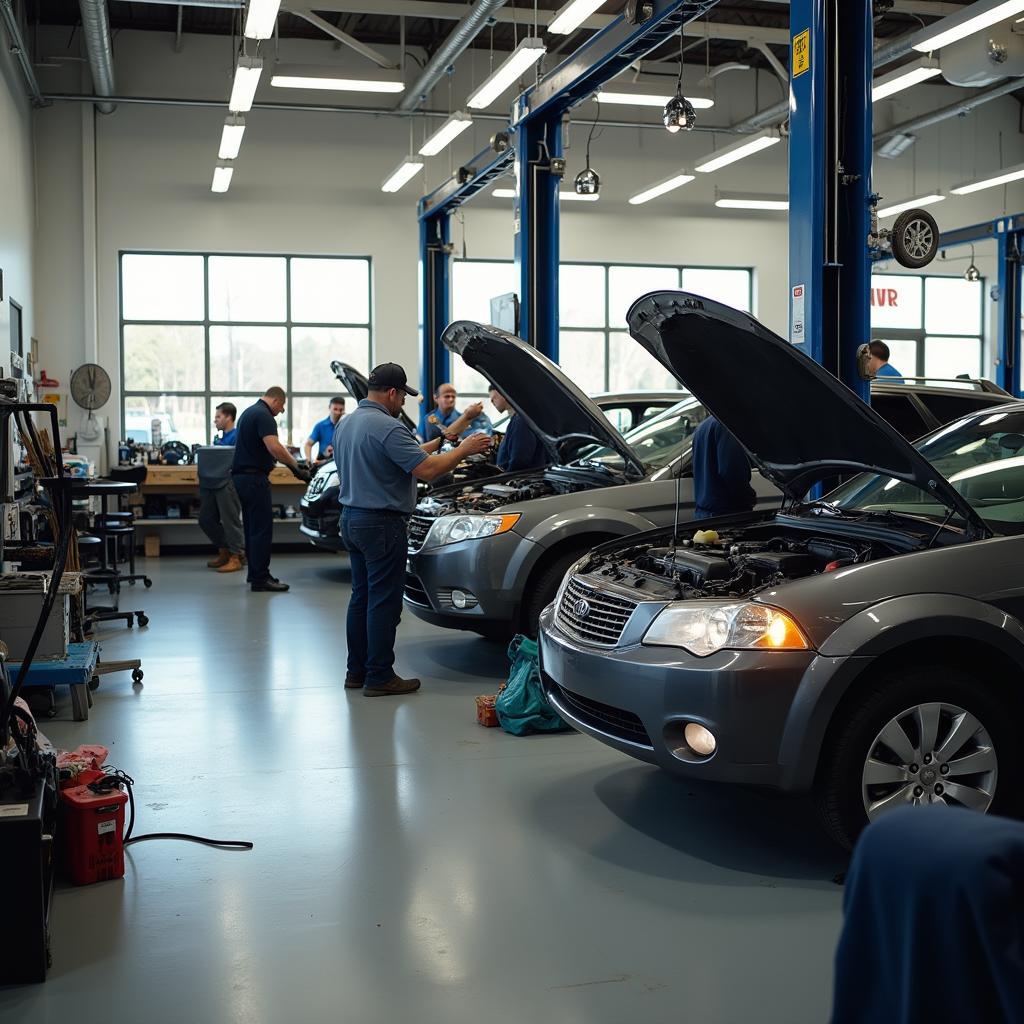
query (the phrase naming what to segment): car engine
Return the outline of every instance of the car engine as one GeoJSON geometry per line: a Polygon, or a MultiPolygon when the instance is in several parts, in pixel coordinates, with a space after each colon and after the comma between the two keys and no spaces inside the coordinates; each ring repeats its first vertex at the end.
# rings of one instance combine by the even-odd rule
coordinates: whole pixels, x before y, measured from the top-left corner
{"type": "Polygon", "coordinates": [[[699,531],[673,545],[669,535],[667,545],[638,545],[594,556],[577,571],[586,573],[590,582],[608,581],[643,592],[649,599],[677,600],[710,597],[746,597],[758,589],[886,556],[895,553],[874,541],[824,536],[798,530],[787,530],[772,523],[721,533],[699,531]]]}

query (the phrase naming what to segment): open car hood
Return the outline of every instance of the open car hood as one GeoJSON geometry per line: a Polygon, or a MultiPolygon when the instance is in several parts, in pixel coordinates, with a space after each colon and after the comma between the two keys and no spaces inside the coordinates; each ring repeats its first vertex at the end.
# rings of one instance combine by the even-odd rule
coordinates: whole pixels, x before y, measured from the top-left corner
{"type": "Polygon", "coordinates": [[[793,499],[800,500],[815,482],[834,476],[865,471],[880,473],[916,485],[962,515],[974,528],[988,532],[976,512],[917,450],[855,394],[814,361],[748,315],[720,303],[683,291],[667,291],[648,294],[635,302],[626,317],[631,335],[687,388],[733,433],[763,474],[793,499]]]}
{"type": "Polygon", "coordinates": [[[554,461],[569,461],[585,445],[596,444],[611,448],[622,457],[630,474],[642,476],[646,471],[641,460],[594,402],[577,387],[553,362],[520,339],[496,327],[469,321],[458,321],[446,328],[441,339],[448,350],[461,356],[469,366],[483,375],[527,422],[544,443],[554,461]]]}
{"type": "MultiPolygon", "coordinates": [[[[348,364],[335,360],[330,363],[331,371],[355,399],[357,403],[367,397],[368,391],[368,381],[365,375],[348,364]]],[[[412,433],[416,434],[416,426],[404,411],[398,416],[412,433]]]]}

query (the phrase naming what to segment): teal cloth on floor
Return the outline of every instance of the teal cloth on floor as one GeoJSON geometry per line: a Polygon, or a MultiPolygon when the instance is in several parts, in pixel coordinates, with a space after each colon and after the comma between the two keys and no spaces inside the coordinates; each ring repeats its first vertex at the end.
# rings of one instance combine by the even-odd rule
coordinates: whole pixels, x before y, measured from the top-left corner
{"type": "Polygon", "coordinates": [[[508,650],[511,666],[507,683],[503,691],[498,695],[495,706],[500,725],[505,731],[515,735],[564,731],[570,728],[549,704],[543,691],[539,669],[538,647],[536,642],[523,635],[517,635],[511,643],[508,650]]]}

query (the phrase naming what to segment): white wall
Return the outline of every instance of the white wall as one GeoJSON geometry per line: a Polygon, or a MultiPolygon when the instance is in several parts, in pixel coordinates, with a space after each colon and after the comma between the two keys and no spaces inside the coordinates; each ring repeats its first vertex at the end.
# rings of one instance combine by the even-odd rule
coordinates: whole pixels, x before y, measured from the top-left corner
{"type": "MultiPolygon", "coordinates": [[[[417,231],[414,201],[482,147],[497,124],[478,123],[447,152],[431,159],[421,179],[396,196],[382,195],[378,184],[410,148],[408,120],[349,114],[256,110],[251,113],[230,193],[216,196],[209,189],[225,108],[122,105],[112,116],[95,115],[89,106],[59,103],[36,113],[40,214],[38,263],[48,299],[37,315],[44,365],[59,377],[86,358],[96,358],[116,376],[118,363],[117,253],[130,248],[370,255],[375,262],[375,358],[402,361],[414,376],[418,366],[417,231]],[[96,276],[96,316],[90,310],[93,270],[96,276]]],[[[730,139],[702,132],[673,137],[662,131],[597,127],[591,157],[605,181],[599,204],[565,207],[562,217],[563,259],[754,267],[758,316],[769,326],[785,335],[788,321],[787,221],[781,215],[732,215],[713,209],[714,188],[784,194],[787,186],[786,148],[783,144],[641,208],[627,206],[628,196],[730,139]]],[[[875,187],[893,200],[909,196],[999,165],[1000,131],[1004,165],[1024,160],[1015,100],[990,103],[968,118],[921,132],[916,148],[895,162],[876,160],[875,187]]],[[[227,98],[233,59],[228,41],[220,37],[185,36],[183,53],[174,53],[170,34],[122,32],[116,39],[117,89],[121,95],[227,98]]],[[[512,206],[487,195],[465,208],[465,235],[469,257],[512,258],[512,206]]],[[[1002,189],[937,206],[941,227],[988,220],[1004,209],[1002,189]]],[[[705,122],[736,120],[753,110],[749,75],[729,74],[719,80],[716,110],[704,114],[705,122]]],[[[925,85],[878,106],[880,123],[897,122],[959,94],[925,85]]],[[[284,41],[281,58],[324,63],[341,59],[330,42],[284,41]]],[[[350,101],[327,93],[291,93],[268,87],[265,74],[257,101],[318,104],[350,101]]],[[[63,71],[44,73],[44,89],[89,90],[81,64],[69,63],[63,71]]],[[[569,178],[580,169],[593,106],[588,106],[570,132],[569,178]]],[[[482,75],[482,67],[466,67],[452,84],[455,106],[482,75]]],[[[67,33],[41,34],[46,54],[62,52],[67,33]]],[[[1012,186],[1005,203],[1010,213],[1024,208],[1024,187],[1012,186]]],[[[761,77],[761,104],[772,101],[780,86],[766,74],[761,77]]],[[[437,90],[429,105],[448,108],[447,83],[437,90]]],[[[603,119],[630,117],[630,108],[604,108],[603,119]]],[[[412,128],[417,141],[427,128],[418,118],[412,128]]],[[[979,266],[990,275],[995,269],[980,253],[979,266]]],[[[116,401],[109,408],[112,424],[120,422],[116,401]]],[[[463,231],[455,224],[454,237],[460,251],[463,231]]]]}

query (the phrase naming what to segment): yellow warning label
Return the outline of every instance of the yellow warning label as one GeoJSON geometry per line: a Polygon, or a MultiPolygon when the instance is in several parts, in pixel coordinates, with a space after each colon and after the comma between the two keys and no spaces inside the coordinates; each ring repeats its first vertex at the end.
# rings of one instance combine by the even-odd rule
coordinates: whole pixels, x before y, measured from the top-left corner
{"type": "Polygon", "coordinates": [[[810,69],[811,62],[810,47],[810,34],[809,29],[801,32],[793,37],[792,48],[791,73],[793,78],[797,77],[810,69]]]}

